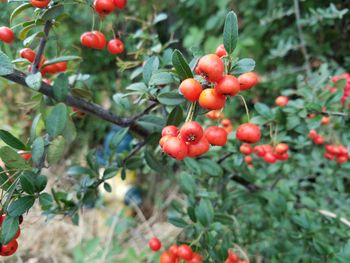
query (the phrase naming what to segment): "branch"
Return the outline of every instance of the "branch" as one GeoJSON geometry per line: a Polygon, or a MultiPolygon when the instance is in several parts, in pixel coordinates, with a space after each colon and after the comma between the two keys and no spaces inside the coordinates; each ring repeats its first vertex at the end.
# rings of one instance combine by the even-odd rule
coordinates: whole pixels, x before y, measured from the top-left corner
{"type": "Polygon", "coordinates": [[[232,180],[238,183],[246,188],[249,192],[254,193],[259,191],[263,189],[255,184],[250,182],[244,178],[240,176],[237,175],[233,175],[229,178],[232,180]]]}
{"type": "Polygon", "coordinates": [[[45,46],[48,38],[49,32],[52,26],[52,24],[51,20],[47,20],[44,27],[44,37],[41,38],[37,52],[33,63],[31,73],[34,74],[38,72],[41,59],[44,52],[45,46]]]}
{"type": "Polygon", "coordinates": [[[233,152],[230,152],[228,153],[223,156],[217,161],[219,165],[221,163],[234,154],[233,152]]]}
{"type": "Polygon", "coordinates": [[[299,40],[300,38],[300,43],[301,51],[305,61],[306,65],[306,69],[309,76],[311,75],[311,71],[310,58],[306,48],[306,46],[303,31],[302,27],[300,23],[301,17],[300,13],[299,0],[294,0],[294,10],[296,19],[296,23],[298,32],[299,40]]]}
{"type": "Polygon", "coordinates": [[[316,112],[314,113],[319,114],[327,116],[335,116],[347,118],[350,118],[350,116],[348,114],[341,112],[335,112],[324,111],[320,112],[316,112]]]}
{"type": "Polygon", "coordinates": [[[128,120],[131,122],[133,122],[145,115],[147,114],[155,108],[158,104],[159,103],[155,101],[153,102],[145,109],[141,112],[137,114],[136,114],[132,117],[128,120]]]}
{"type": "Polygon", "coordinates": [[[122,162],[124,167],[124,164],[125,166],[126,161],[133,157],[136,154],[146,145],[146,140],[143,141],[137,144],[135,148],[124,158],[122,162]]]}
{"type": "MultiPolygon", "coordinates": [[[[142,137],[147,137],[149,134],[147,130],[141,126],[137,124],[136,120],[131,120],[128,118],[122,118],[106,110],[99,105],[68,95],[64,103],[69,106],[77,108],[82,111],[95,116],[99,118],[112,123],[118,125],[122,127],[129,127],[130,131],[131,131],[142,137]]],[[[2,76],[4,78],[28,88],[29,88],[25,81],[26,74],[18,70],[14,70],[14,72],[8,75],[2,76]]],[[[41,88],[37,91],[53,99],[53,87],[42,81],[41,88]]]]}

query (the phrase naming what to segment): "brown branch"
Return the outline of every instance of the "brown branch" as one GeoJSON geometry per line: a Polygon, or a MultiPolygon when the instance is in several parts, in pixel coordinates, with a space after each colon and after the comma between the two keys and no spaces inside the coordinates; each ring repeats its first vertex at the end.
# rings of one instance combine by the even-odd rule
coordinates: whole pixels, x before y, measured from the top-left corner
{"type": "Polygon", "coordinates": [[[339,117],[350,118],[350,116],[348,114],[341,112],[333,112],[327,111],[323,111],[321,112],[314,112],[314,113],[323,115],[328,116],[335,116],[339,117]]]}
{"type": "MultiPolygon", "coordinates": [[[[133,132],[142,137],[146,137],[149,135],[148,131],[137,123],[136,119],[132,120],[128,118],[123,118],[115,115],[109,111],[106,110],[99,105],[68,95],[65,100],[64,103],[69,106],[77,108],[82,111],[95,116],[99,118],[112,123],[118,125],[122,127],[129,127],[130,131],[133,132]]],[[[29,88],[25,81],[26,74],[18,70],[14,70],[14,72],[8,75],[2,76],[4,78],[28,88],[29,88]]],[[[37,91],[53,99],[53,87],[42,81],[41,88],[37,91]]]]}
{"type": "Polygon", "coordinates": [[[38,72],[41,59],[44,52],[45,46],[48,38],[49,32],[52,26],[52,24],[51,20],[47,20],[44,27],[44,35],[40,40],[40,41],[36,55],[33,63],[31,73],[34,74],[38,72]]]}
{"type": "Polygon", "coordinates": [[[143,141],[137,144],[135,148],[124,158],[122,162],[124,167],[126,161],[127,161],[140,151],[146,144],[146,140],[143,141]]]}

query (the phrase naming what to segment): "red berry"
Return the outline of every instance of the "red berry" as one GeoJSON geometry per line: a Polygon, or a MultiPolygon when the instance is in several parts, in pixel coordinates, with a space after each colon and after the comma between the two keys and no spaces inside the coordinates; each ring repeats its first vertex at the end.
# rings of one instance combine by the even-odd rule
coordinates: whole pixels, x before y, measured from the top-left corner
{"type": "Polygon", "coordinates": [[[335,156],[332,154],[328,152],[324,154],[324,157],[329,160],[334,160],[335,156]]]}
{"type": "Polygon", "coordinates": [[[174,255],[169,252],[165,251],[161,254],[160,259],[160,263],[176,263],[176,259],[174,255]]]}
{"type": "Polygon", "coordinates": [[[59,62],[55,64],[57,69],[57,72],[54,73],[65,72],[67,69],[67,62],[65,61],[61,62],[59,62]]]}
{"type": "Polygon", "coordinates": [[[45,8],[49,5],[50,1],[51,0],[30,0],[30,1],[32,5],[33,6],[37,8],[45,8]]]}
{"type": "Polygon", "coordinates": [[[212,110],[218,110],[222,109],[225,105],[226,99],[226,97],[219,94],[217,92],[214,88],[207,88],[209,89],[205,89],[201,92],[198,102],[199,100],[199,105],[203,108],[209,109],[212,110]]]}
{"type": "Polygon", "coordinates": [[[30,153],[22,153],[21,155],[24,160],[28,161],[32,156],[32,154],[30,153]]]}
{"type": "Polygon", "coordinates": [[[98,14],[103,15],[101,16],[107,15],[113,12],[115,8],[115,6],[113,0],[95,0],[93,4],[95,10],[98,14]]]}
{"type": "Polygon", "coordinates": [[[284,96],[280,96],[276,98],[275,103],[277,105],[281,107],[283,107],[287,105],[289,100],[288,101],[288,97],[284,96]]]}
{"type": "Polygon", "coordinates": [[[225,75],[218,81],[216,87],[215,85],[215,90],[216,90],[218,94],[223,95],[235,96],[240,90],[240,85],[237,79],[233,76],[229,75],[225,75]]]}
{"type": "Polygon", "coordinates": [[[309,135],[308,135],[310,139],[314,140],[318,135],[316,131],[313,129],[309,132],[309,135]]]}
{"type": "Polygon", "coordinates": [[[257,156],[262,157],[265,155],[265,151],[263,146],[262,145],[259,145],[255,146],[253,150],[254,152],[257,156]]]}
{"type": "Polygon", "coordinates": [[[242,91],[250,89],[258,83],[258,77],[256,73],[252,72],[248,72],[243,74],[238,77],[238,81],[240,85],[240,90],[242,90],[242,91]]]}
{"type": "Polygon", "coordinates": [[[21,57],[27,59],[29,62],[33,63],[35,58],[36,54],[32,49],[28,48],[25,48],[20,50],[20,55],[21,57]]]}
{"type": "Polygon", "coordinates": [[[127,0],[114,0],[114,4],[116,8],[120,9],[124,9],[127,3],[127,0]]]}
{"type": "Polygon", "coordinates": [[[2,41],[6,43],[12,43],[15,37],[15,36],[11,28],[5,26],[1,26],[3,27],[0,27],[0,41],[2,41]]]}
{"type": "Polygon", "coordinates": [[[193,253],[192,259],[186,262],[189,263],[199,263],[203,262],[203,261],[202,257],[198,254],[197,253],[193,253]]]}
{"type": "Polygon", "coordinates": [[[267,152],[264,157],[264,160],[268,163],[275,163],[277,159],[276,158],[271,152],[267,152]]]}
{"type": "Polygon", "coordinates": [[[330,118],[328,116],[324,116],[323,118],[322,116],[321,123],[323,125],[328,125],[330,122],[330,118]]]}
{"type": "Polygon", "coordinates": [[[222,57],[227,55],[227,52],[223,44],[222,44],[218,46],[215,53],[217,56],[221,58],[222,57]]]}
{"type": "Polygon", "coordinates": [[[276,145],[274,149],[275,153],[279,155],[281,155],[288,151],[289,147],[287,144],[283,143],[280,143],[276,145]]]}
{"type": "Polygon", "coordinates": [[[155,237],[154,237],[150,239],[149,242],[149,246],[151,250],[157,252],[155,251],[159,251],[162,245],[159,239],[155,237]]]}
{"type": "Polygon", "coordinates": [[[208,141],[211,145],[219,146],[223,146],[226,144],[228,135],[224,128],[219,127],[215,126],[211,126],[207,128],[205,132],[205,136],[208,141]]]}
{"type": "Polygon", "coordinates": [[[261,136],[260,130],[259,127],[254,124],[248,123],[244,124],[243,124],[238,127],[236,133],[236,138],[240,141],[248,143],[255,143],[259,141],[261,136]]]}
{"type": "Polygon", "coordinates": [[[183,244],[178,247],[178,254],[181,259],[187,260],[191,260],[193,256],[193,252],[191,248],[187,245],[183,244]]]}
{"type": "Polygon", "coordinates": [[[162,136],[169,135],[173,137],[176,137],[179,133],[179,131],[177,127],[173,125],[169,125],[165,127],[164,127],[162,131],[162,136]]]}
{"type": "Polygon", "coordinates": [[[244,157],[245,163],[248,164],[252,164],[253,160],[251,156],[249,155],[248,155],[244,157]]]}
{"type": "Polygon", "coordinates": [[[197,101],[203,89],[202,88],[201,84],[196,80],[192,78],[188,78],[183,81],[182,82],[179,87],[179,90],[182,95],[188,100],[192,102],[197,101]]]}
{"type": "Polygon", "coordinates": [[[187,150],[188,152],[187,146],[184,142],[176,137],[172,137],[165,141],[165,142],[163,146],[163,151],[170,156],[178,160],[183,160],[187,155],[187,150]]]}
{"type": "Polygon", "coordinates": [[[103,49],[106,45],[107,42],[105,37],[103,33],[99,31],[92,31],[93,34],[97,37],[97,41],[96,46],[93,46],[93,48],[98,49],[103,49]]]}
{"type": "Polygon", "coordinates": [[[324,144],[324,138],[321,136],[319,135],[314,139],[314,143],[318,145],[320,145],[324,144]]]}
{"type": "Polygon", "coordinates": [[[203,135],[203,129],[201,125],[198,122],[194,121],[189,121],[191,122],[187,122],[181,127],[180,132],[181,139],[185,142],[193,144],[195,144],[199,142],[203,135]]]}
{"type": "Polygon", "coordinates": [[[16,240],[15,239],[11,241],[8,244],[4,245],[1,246],[0,253],[1,256],[8,256],[13,255],[16,251],[18,247],[18,244],[16,240]]]}
{"type": "Polygon", "coordinates": [[[109,41],[107,47],[108,51],[112,54],[118,54],[123,53],[124,49],[124,45],[123,41],[117,38],[116,38],[109,41]]]}
{"type": "Polygon", "coordinates": [[[188,157],[190,157],[194,158],[199,156],[207,152],[208,152],[210,146],[208,140],[203,136],[200,140],[200,141],[195,144],[189,144],[188,147],[188,154],[187,152],[188,157]]]}
{"type": "Polygon", "coordinates": [[[3,213],[0,218],[0,226],[1,226],[6,217],[5,213],[4,215],[3,213]]]}
{"type": "Polygon", "coordinates": [[[336,160],[337,162],[337,163],[341,164],[347,162],[348,158],[347,156],[341,155],[342,156],[338,156],[336,160]]]}
{"type": "Polygon", "coordinates": [[[253,147],[249,144],[242,144],[240,147],[240,151],[242,154],[249,155],[253,152],[253,147]]]}
{"type": "Polygon", "coordinates": [[[169,252],[175,256],[176,257],[178,257],[178,246],[175,244],[174,244],[169,248],[169,252]]]}
{"type": "Polygon", "coordinates": [[[161,138],[159,142],[160,147],[163,148],[164,144],[169,138],[173,137],[175,136],[166,135],[162,137],[161,138]]]}
{"type": "Polygon", "coordinates": [[[94,33],[90,32],[86,32],[82,34],[80,38],[80,41],[83,46],[91,48],[95,48],[98,44],[99,39],[98,38],[94,33]]]}
{"type": "Polygon", "coordinates": [[[209,82],[217,82],[222,78],[224,71],[224,66],[223,62],[217,55],[213,54],[209,54],[204,56],[199,60],[198,65],[199,70],[209,82]]]}

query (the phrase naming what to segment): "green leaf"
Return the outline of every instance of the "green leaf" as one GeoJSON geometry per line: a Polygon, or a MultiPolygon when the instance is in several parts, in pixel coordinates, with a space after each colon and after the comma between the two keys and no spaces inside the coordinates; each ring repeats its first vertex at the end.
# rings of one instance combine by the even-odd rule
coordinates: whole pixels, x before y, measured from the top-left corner
{"type": "Polygon", "coordinates": [[[68,94],[69,86],[68,78],[65,73],[64,75],[62,72],[55,80],[53,86],[53,94],[55,99],[60,102],[65,101],[66,98],[68,94]]]}
{"type": "Polygon", "coordinates": [[[4,53],[0,50],[0,76],[8,75],[9,74],[13,73],[13,66],[9,57],[4,53]]]}
{"type": "Polygon", "coordinates": [[[24,46],[28,46],[35,38],[39,37],[43,37],[45,35],[44,32],[35,32],[35,33],[27,37],[23,40],[23,44],[24,46]]]}
{"type": "Polygon", "coordinates": [[[265,104],[261,103],[256,103],[255,102],[254,107],[258,114],[268,119],[274,118],[273,117],[273,116],[272,112],[269,107],[265,104]]]}
{"type": "Polygon", "coordinates": [[[219,176],[223,174],[223,172],[222,167],[215,162],[215,161],[208,159],[200,159],[198,161],[203,172],[204,173],[206,173],[212,176],[219,176]]]}
{"type": "Polygon", "coordinates": [[[48,148],[47,160],[48,160],[49,165],[51,165],[59,161],[61,158],[64,152],[65,146],[65,140],[63,136],[59,136],[53,140],[50,144],[48,148]]]}
{"type": "Polygon", "coordinates": [[[38,193],[44,190],[46,186],[48,181],[46,176],[42,175],[40,175],[36,177],[34,183],[36,192],[38,192],[38,193]]]}
{"type": "Polygon", "coordinates": [[[23,11],[27,9],[32,7],[32,4],[30,3],[25,3],[19,6],[15,9],[14,10],[11,14],[10,19],[10,25],[16,17],[23,11]]]}
{"type": "Polygon", "coordinates": [[[108,192],[110,192],[108,193],[112,192],[112,188],[110,184],[105,182],[103,185],[104,189],[108,192]]]}
{"type": "Polygon", "coordinates": [[[173,125],[177,126],[181,124],[183,120],[183,111],[181,107],[180,106],[176,106],[170,113],[167,120],[167,124],[165,125],[173,125]]]}
{"type": "Polygon", "coordinates": [[[28,171],[24,171],[20,177],[20,182],[23,191],[29,194],[34,194],[35,192],[35,188],[33,182],[35,178],[35,174],[32,172],[28,171]]]}
{"type": "Polygon", "coordinates": [[[134,157],[133,157],[129,159],[125,162],[125,167],[130,170],[134,170],[139,168],[144,165],[143,159],[137,156],[136,156],[134,157]]]}
{"type": "Polygon", "coordinates": [[[29,88],[30,88],[37,91],[41,88],[42,78],[42,76],[40,72],[37,72],[37,73],[26,76],[25,81],[29,88]]]}
{"type": "Polygon", "coordinates": [[[151,151],[147,150],[146,150],[144,154],[144,156],[146,163],[149,167],[155,171],[160,173],[164,173],[164,167],[162,166],[160,161],[156,159],[154,155],[151,151]]]}
{"type": "Polygon", "coordinates": [[[35,198],[32,196],[25,196],[18,198],[18,199],[10,204],[7,211],[10,216],[19,216],[23,214],[30,209],[33,205],[35,201],[35,198]]]}
{"type": "Polygon", "coordinates": [[[121,129],[116,133],[114,134],[110,142],[110,148],[112,149],[116,149],[121,142],[127,134],[129,129],[127,128],[123,128],[125,129],[121,129]]]}
{"type": "Polygon", "coordinates": [[[138,83],[134,83],[130,85],[126,88],[126,90],[135,91],[142,93],[147,93],[148,90],[146,84],[142,82],[136,82],[138,83]]]}
{"type": "Polygon", "coordinates": [[[175,215],[169,215],[168,218],[168,222],[172,224],[177,227],[184,228],[188,226],[188,223],[186,221],[179,217],[175,215]]]}
{"type": "Polygon", "coordinates": [[[44,65],[44,66],[54,64],[59,62],[63,62],[75,60],[81,60],[82,58],[78,56],[74,56],[71,55],[67,56],[62,56],[49,60],[46,61],[44,65]]]}
{"type": "Polygon", "coordinates": [[[36,163],[38,164],[43,156],[44,154],[44,150],[45,146],[44,139],[42,137],[38,137],[33,141],[32,148],[32,160],[36,163]]]}
{"type": "Polygon", "coordinates": [[[231,74],[242,74],[248,72],[253,71],[255,67],[255,63],[256,64],[254,60],[249,58],[245,58],[238,61],[238,62],[234,64],[232,70],[231,69],[231,74]]]}
{"type": "Polygon", "coordinates": [[[10,182],[9,178],[2,168],[0,166],[0,181],[1,189],[7,191],[8,189],[11,185],[11,180],[10,182]]]}
{"type": "Polygon", "coordinates": [[[193,78],[193,74],[186,60],[183,55],[179,50],[175,50],[172,56],[172,62],[175,69],[181,80],[184,80],[188,78],[193,78]]]}
{"type": "Polygon", "coordinates": [[[71,167],[66,171],[68,172],[66,172],[68,176],[73,176],[82,175],[86,174],[84,175],[92,175],[94,174],[92,170],[88,168],[77,165],[71,167]]]}
{"type": "Polygon", "coordinates": [[[7,244],[13,239],[17,232],[19,228],[19,221],[18,217],[14,217],[12,216],[6,215],[5,219],[2,224],[1,232],[0,237],[0,243],[3,244],[7,244]]]}
{"type": "Polygon", "coordinates": [[[237,44],[238,40],[238,23],[236,14],[232,11],[227,14],[224,27],[223,34],[223,38],[224,46],[228,54],[231,54],[234,50],[237,44]]]}
{"type": "Polygon", "coordinates": [[[18,35],[19,39],[23,41],[24,40],[27,38],[27,35],[31,29],[37,26],[35,23],[32,23],[26,26],[22,25],[24,26],[21,31],[20,31],[18,35]]]}
{"type": "Polygon", "coordinates": [[[0,148],[0,157],[7,167],[11,169],[23,169],[27,167],[27,165],[25,161],[16,151],[11,148],[7,146],[3,146],[5,147],[0,148]]]}
{"type": "Polygon", "coordinates": [[[72,143],[75,139],[77,135],[77,133],[75,125],[71,117],[69,116],[68,116],[66,124],[66,126],[63,132],[63,136],[68,144],[72,143]]]}
{"type": "Polygon", "coordinates": [[[149,85],[155,85],[153,86],[161,85],[165,85],[169,84],[174,83],[174,79],[172,75],[173,74],[171,74],[167,72],[155,72],[152,76],[149,82],[149,85]]]}
{"type": "Polygon", "coordinates": [[[204,226],[209,226],[213,220],[214,218],[214,209],[212,205],[211,201],[205,198],[202,198],[200,201],[199,206],[195,208],[195,212],[197,220],[204,226]]]}
{"type": "Polygon", "coordinates": [[[41,193],[39,196],[39,201],[40,205],[43,210],[48,210],[53,204],[53,198],[50,194],[46,193],[41,193]]]}
{"type": "Polygon", "coordinates": [[[184,193],[193,195],[196,193],[197,187],[194,177],[188,173],[184,172],[183,171],[180,175],[179,180],[181,189],[184,193]]]}
{"type": "Polygon", "coordinates": [[[109,167],[104,171],[102,179],[105,180],[107,180],[114,177],[115,176],[116,176],[119,169],[118,167],[109,167]]]}
{"type": "Polygon", "coordinates": [[[190,158],[185,158],[184,161],[185,164],[188,169],[197,174],[201,174],[201,172],[202,172],[199,164],[196,159],[190,158]]]}
{"type": "Polygon", "coordinates": [[[57,4],[59,5],[55,5],[46,10],[42,15],[41,18],[42,19],[45,21],[54,19],[60,15],[64,12],[64,6],[61,4],[57,4]]]}
{"type": "Polygon", "coordinates": [[[4,142],[5,143],[13,148],[20,150],[25,150],[26,148],[26,147],[20,140],[15,137],[10,133],[4,130],[0,129],[0,140],[1,138],[4,142]]]}
{"type": "Polygon", "coordinates": [[[63,133],[64,130],[66,126],[67,118],[67,109],[64,103],[59,103],[51,110],[46,119],[45,124],[46,129],[48,133],[51,138],[54,138],[63,133]]]}
{"type": "Polygon", "coordinates": [[[153,56],[148,59],[147,60],[143,68],[143,78],[145,83],[148,84],[154,71],[156,71],[159,67],[159,61],[158,57],[153,56]]]}
{"type": "Polygon", "coordinates": [[[157,98],[159,102],[165,105],[169,105],[171,106],[180,104],[184,102],[185,101],[184,97],[177,92],[173,91],[174,92],[164,92],[159,94],[157,98]]]}

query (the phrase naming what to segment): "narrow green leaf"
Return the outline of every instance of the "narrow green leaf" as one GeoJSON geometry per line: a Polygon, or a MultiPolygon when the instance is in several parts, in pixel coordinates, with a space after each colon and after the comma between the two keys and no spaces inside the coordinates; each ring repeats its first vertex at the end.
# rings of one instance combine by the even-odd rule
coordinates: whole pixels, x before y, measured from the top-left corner
{"type": "Polygon", "coordinates": [[[23,11],[27,9],[32,7],[32,4],[28,3],[25,3],[21,5],[14,9],[14,10],[11,14],[10,19],[10,23],[12,23],[15,18],[23,11]]]}
{"type": "Polygon", "coordinates": [[[153,56],[146,60],[145,64],[143,68],[143,78],[145,83],[148,84],[154,71],[156,71],[159,67],[159,61],[158,57],[153,56]]]}
{"type": "Polygon", "coordinates": [[[223,34],[223,38],[224,46],[229,55],[230,54],[234,51],[238,41],[238,23],[236,14],[232,11],[227,14],[225,22],[223,34]]]}
{"type": "Polygon", "coordinates": [[[49,146],[48,149],[47,159],[49,164],[51,165],[59,161],[61,158],[64,152],[65,146],[65,140],[63,136],[59,136],[53,140],[49,146]]]}
{"type": "Polygon", "coordinates": [[[102,179],[105,180],[107,180],[114,177],[115,176],[116,176],[119,169],[118,167],[109,167],[104,171],[102,179]]]}
{"type": "Polygon", "coordinates": [[[40,175],[36,177],[34,181],[35,191],[39,193],[44,190],[47,184],[47,177],[43,175],[40,175]]]}
{"type": "Polygon", "coordinates": [[[53,198],[50,194],[46,193],[41,193],[39,196],[39,201],[40,205],[43,210],[48,210],[53,204],[53,198]]]}
{"type": "Polygon", "coordinates": [[[172,56],[172,62],[181,80],[184,80],[188,78],[193,78],[193,74],[186,60],[182,54],[179,50],[175,50],[172,56]]]}
{"type": "Polygon", "coordinates": [[[35,201],[35,198],[32,196],[25,196],[18,198],[18,199],[10,204],[8,208],[8,214],[11,216],[19,216],[23,214],[30,209],[33,205],[35,201]]]}
{"type": "Polygon", "coordinates": [[[24,46],[28,46],[34,39],[38,37],[42,37],[44,36],[44,32],[40,31],[42,32],[36,32],[33,34],[27,37],[23,40],[23,44],[24,46]]]}
{"type": "Polygon", "coordinates": [[[236,62],[233,66],[231,70],[231,74],[239,75],[244,73],[253,71],[255,67],[255,63],[256,64],[254,60],[249,58],[245,58],[236,62]]]}
{"type": "Polygon", "coordinates": [[[75,60],[81,60],[82,58],[78,56],[68,55],[70,56],[62,56],[49,60],[46,61],[44,65],[49,65],[54,64],[60,62],[65,62],[75,60]]]}
{"type": "Polygon", "coordinates": [[[258,114],[268,119],[271,119],[273,116],[273,114],[269,107],[265,104],[261,103],[256,103],[255,102],[254,107],[258,114]]]}
{"type": "Polygon", "coordinates": [[[199,205],[195,210],[196,217],[200,223],[204,226],[209,226],[213,220],[214,218],[214,209],[212,205],[211,201],[205,198],[202,198],[200,201],[199,205]]]}
{"type": "Polygon", "coordinates": [[[175,82],[175,81],[172,75],[168,72],[155,72],[152,76],[149,82],[149,85],[155,86],[160,85],[167,85],[175,82]]]}
{"type": "Polygon", "coordinates": [[[166,105],[170,105],[171,106],[180,104],[184,102],[185,100],[183,96],[181,95],[176,91],[177,92],[164,92],[159,94],[157,98],[159,102],[166,105]]]}
{"type": "Polygon", "coordinates": [[[156,159],[156,158],[152,152],[148,150],[146,150],[144,154],[144,157],[147,165],[152,169],[157,172],[162,173],[164,172],[164,167],[162,166],[160,161],[156,159]]]}
{"type": "Polygon", "coordinates": [[[32,23],[28,25],[22,28],[22,29],[19,33],[18,35],[19,39],[23,41],[23,40],[27,38],[27,34],[28,34],[30,30],[37,26],[36,24],[32,23]]]}
{"type": "Polygon", "coordinates": [[[24,171],[21,175],[19,179],[20,179],[20,183],[23,191],[29,194],[33,194],[35,193],[35,189],[34,184],[33,182],[35,178],[35,174],[29,171],[24,171]]]}
{"type": "Polygon", "coordinates": [[[64,75],[62,72],[55,80],[53,86],[53,94],[55,99],[60,102],[65,101],[66,98],[68,94],[69,86],[68,78],[65,73],[64,75]]]}
{"type": "Polygon", "coordinates": [[[27,167],[27,165],[25,161],[16,151],[11,148],[7,146],[3,146],[5,147],[0,148],[0,157],[7,167],[11,169],[23,169],[27,167]]]}
{"type": "Polygon", "coordinates": [[[5,143],[13,148],[20,150],[26,150],[26,146],[18,139],[12,135],[12,134],[7,131],[0,129],[0,139],[4,141],[4,143],[5,143]]]}
{"type": "Polygon", "coordinates": [[[45,124],[46,129],[48,133],[51,138],[54,138],[59,135],[62,134],[66,126],[67,118],[67,109],[64,103],[59,103],[51,110],[47,117],[45,124]]]}
{"type": "Polygon", "coordinates": [[[35,163],[39,163],[44,154],[44,150],[45,146],[44,139],[41,137],[39,137],[35,139],[32,145],[32,159],[35,163]]]}
{"type": "Polygon", "coordinates": [[[18,217],[14,217],[7,215],[6,216],[4,222],[3,221],[1,230],[0,239],[0,243],[3,244],[7,244],[13,239],[17,232],[19,228],[19,221],[18,217]]]}

